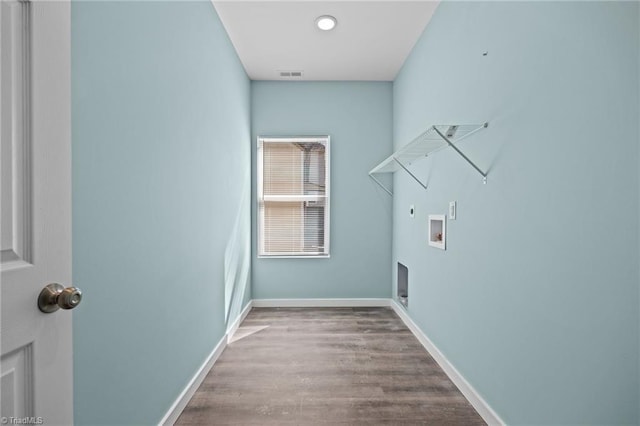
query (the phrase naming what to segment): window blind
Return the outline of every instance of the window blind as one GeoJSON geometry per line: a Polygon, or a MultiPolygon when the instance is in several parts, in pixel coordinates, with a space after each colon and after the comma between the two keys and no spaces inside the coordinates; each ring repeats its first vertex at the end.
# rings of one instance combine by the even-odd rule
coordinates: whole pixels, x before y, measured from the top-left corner
{"type": "Polygon", "coordinates": [[[329,137],[317,138],[258,138],[258,255],[263,256],[328,256],[329,250],[329,137]]]}

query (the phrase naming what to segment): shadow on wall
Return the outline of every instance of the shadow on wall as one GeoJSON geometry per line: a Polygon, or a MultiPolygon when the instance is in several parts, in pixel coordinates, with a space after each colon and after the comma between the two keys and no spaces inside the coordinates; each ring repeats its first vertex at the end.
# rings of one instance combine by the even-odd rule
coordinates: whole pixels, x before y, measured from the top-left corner
{"type": "Polygon", "coordinates": [[[225,250],[224,263],[225,295],[225,321],[228,332],[235,319],[238,318],[242,310],[249,279],[251,242],[250,237],[250,208],[248,203],[250,199],[250,177],[246,176],[244,182],[242,192],[241,202],[237,212],[232,231],[225,250]]]}

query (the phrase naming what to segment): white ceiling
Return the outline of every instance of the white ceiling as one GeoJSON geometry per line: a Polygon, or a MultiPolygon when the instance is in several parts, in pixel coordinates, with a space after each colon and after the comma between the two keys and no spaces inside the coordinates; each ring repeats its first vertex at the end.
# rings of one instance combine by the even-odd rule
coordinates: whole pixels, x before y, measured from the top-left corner
{"type": "Polygon", "coordinates": [[[338,80],[393,81],[438,4],[438,1],[280,1],[268,0],[256,1],[230,0],[214,1],[214,5],[250,78],[254,80],[293,80],[280,77],[280,71],[303,71],[302,80],[338,80]],[[327,32],[319,30],[314,23],[319,15],[331,15],[337,18],[338,24],[334,30],[327,32]]]}

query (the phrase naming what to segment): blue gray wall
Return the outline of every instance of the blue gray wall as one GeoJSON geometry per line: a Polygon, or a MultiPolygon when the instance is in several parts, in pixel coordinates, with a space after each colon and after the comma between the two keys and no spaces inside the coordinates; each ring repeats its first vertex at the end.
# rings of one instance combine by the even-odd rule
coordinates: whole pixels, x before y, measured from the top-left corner
{"type": "Polygon", "coordinates": [[[395,175],[393,238],[393,262],[401,261],[409,267],[409,315],[508,424],[638,424],[639,280],[639,181],[639,15],[637,2],[443,2],[439,7],[394,84],[394,139],[396,148],[405,144],[432,123],[490,123],[489,128],[461,143],[460,148],[489,173],[488,183],[451,150],[442,151],[414,166],[416,173],[431,185],[425,192],[403,172],[395,175]],[[448,222],[446,252],[427,246],[427,214],[446,213],[449,201],[458,201],[458,220],[448,222]],[[416,219],[409,219],[408,205],[416,204],[416,219]]]}
{"type": "MultiPolygon", "coordinates": [[[[368,171],[391,152],[392,114],[392,83],[346,82],[252,82],[252,151],[255,155],[251,169],[255,171],[256,136],[281,135],[331,135],[331,200],[330,259],[253,259],[253,297],[257,299],[274,298],[390,298],[389,280],[391,275],[389,261],[391,254],[391,199],[368,178],[368,171]]],[[[253,212],[252,225],[255,232],[255,213],[256,201],[254,188],[252,199],[253,212]]],[[[254,237],[253,252],[255,258],[256,250],[254,237]]]]}
{"type": "Polygon", "coordinates": [[[75,284],[84,290],[84,301],[74,312],[75,418],[77,424],[156,424],[226,332],[226,319],[240,310],[230,305],[249,298],[250,89],[249,81],[209,0],[202,2],[72,2],[73,155],[73,271],[75,284]]]}

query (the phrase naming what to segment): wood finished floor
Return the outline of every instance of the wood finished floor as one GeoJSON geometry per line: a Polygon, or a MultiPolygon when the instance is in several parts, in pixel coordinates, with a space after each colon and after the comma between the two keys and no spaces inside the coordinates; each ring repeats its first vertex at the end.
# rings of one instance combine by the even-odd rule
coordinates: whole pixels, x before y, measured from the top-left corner
{"type": "Polygon", "coordinates": [[[342,425],[485,425],[482,419],[394,312],[388,308],[253,308],[230,343],[207,376],[177,421],[175,425],[314,425],[319,424],[342,425]]]}

